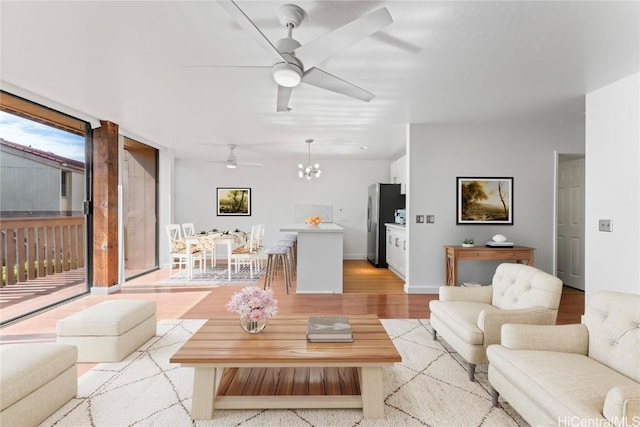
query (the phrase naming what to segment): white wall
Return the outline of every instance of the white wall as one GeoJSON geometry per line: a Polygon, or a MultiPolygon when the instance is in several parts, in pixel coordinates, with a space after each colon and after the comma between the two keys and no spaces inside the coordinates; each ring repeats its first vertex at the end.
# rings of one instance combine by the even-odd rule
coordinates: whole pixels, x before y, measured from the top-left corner
{"type": "Polygon", "coordinates": [[[587,94],[586,101],[587,122],[586,127],[586,211],[585,218],[586,302],[598,291],[604,289],[640,294],[640,148],[640,113],[639,106],[640,74],[636,74],[587,94]],[[598,219],[609,219],[613,221],[613,232],[598,232],[598,219]]]}
{"type": "MultiPolygon", "coordinates": [[[[281,235],[278,228],[294,222],[294,205],[301,204],[334,205],[333,221],[344,228],[344,259],[366,259],[366,222],[368,185],[377,182],[388,182],[390,161],[342,161],[320,160],[322,177],[309,180],[297,177],[297,160],[265,161],[262,168],[244,167],[229,170],[223,165],[197,161],[176,159],[175,166],[174,219],[177,223],[194,222],[197,232],[202,230],[239,228],[248,231],[253,224],[266,223],[265,245],[269,245],[281,235]],[[251,216],[216,216],[216,191],[216,187],[251,187],[251,216]]],[[[167,249],[161,246],[161,253],[167,249]]]]}
{"type": "MultiPolygon", "coordinates": [[[[408,218],[410,236],[407,292],[437,293],[438,287],[444,284],[444,245],[458,244],[466,237],[473,237],[477,244],[482,244],[499,232],[518,245],[535,247],[535,266],[547,272],[553,273],[554,211],[555,186],[554,182],[556,150],[561,153],[584,153],[584,123],[580,121],[575,123],[559,123],[496,125],[412,125],[410,133],[409,181],[410,185],[408,218]],[[513,209],[514,225],[456,225],[456,177],[514,177],[513,209]],[[435,224],[415,224],[416,214],[435,215],[435,224]]],[[[498,262],[463,261],[459,263],[459,281],[490,282],[498,262]]]]}

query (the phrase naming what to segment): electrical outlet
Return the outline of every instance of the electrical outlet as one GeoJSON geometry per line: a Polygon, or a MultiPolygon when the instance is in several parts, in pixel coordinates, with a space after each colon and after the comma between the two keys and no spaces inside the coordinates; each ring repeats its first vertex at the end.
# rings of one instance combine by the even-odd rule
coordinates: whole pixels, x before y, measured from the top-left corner
{"type": "Polygon", "coordinates": [[[604,232],[612,232],[612,220],[606,220],[602,219],[600,220],[599,221],[599,231],[604,232]]]}
{"type": "Polygon", "coordinates": [[[429,223],[435,223],[435,216],[433,215],[427,215],[426,218],[426,222],[429,223]]]}
{"type": "Polygon", "coordinates": [[[416,215],[416,223],[424,223],[424,215],[416,215]]]}

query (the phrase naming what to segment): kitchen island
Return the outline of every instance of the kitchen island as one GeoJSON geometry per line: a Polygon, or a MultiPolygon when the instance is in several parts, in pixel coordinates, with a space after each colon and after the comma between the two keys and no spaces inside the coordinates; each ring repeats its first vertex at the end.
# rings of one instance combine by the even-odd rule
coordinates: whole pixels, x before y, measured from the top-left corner
{"type": "Polygon", "coordinates": [[[296,294],[337,294],[343,292],[343,228],[333,223],[321,223],[317,226],[312,226],[305,224],[297,224],[280,227],[281,232],[297,232],[297,259],[296,294]]]}

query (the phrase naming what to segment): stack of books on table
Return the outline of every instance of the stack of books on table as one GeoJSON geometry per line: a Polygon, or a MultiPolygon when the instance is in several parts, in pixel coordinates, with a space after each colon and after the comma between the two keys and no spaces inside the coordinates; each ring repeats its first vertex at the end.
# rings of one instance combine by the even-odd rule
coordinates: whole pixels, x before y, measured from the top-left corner
{"type": "Polygon", "coordinates": [[[351,326],[347,317],[340,316],[334,317],[328,316],[330,317],[309,317],[308,321],[306,337],[309,342],[353,342],[353,338],[351,326]]]}

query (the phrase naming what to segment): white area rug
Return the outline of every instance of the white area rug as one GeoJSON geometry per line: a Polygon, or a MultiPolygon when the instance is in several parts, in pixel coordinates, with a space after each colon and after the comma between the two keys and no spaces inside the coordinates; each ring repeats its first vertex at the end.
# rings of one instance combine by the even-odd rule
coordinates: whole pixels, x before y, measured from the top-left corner
{"type": "Polygon", "coordinates": [[[200,286],[251,285],[257,283],[264,273],[264,268],[253,271],[253,278],[251,278],[249,267],[246,266],[240,267],[237,273],[233,267],[230,281],[226,264],[220,264],[213,267],[207,266],[204,272],[201,273],[198,268],[194,269],[193,275],[193,279],[187,279],[187,274],[185,270],[177,271],[171,276],[156,283],[158,285],[193,285],[200,286]]]}
{"type": "Polygon", "coordinates": [[[470,382],[464,365],[457,354],[431,338],[431,331],[428,320],[381,320],[404,361],[384,370],[386,420],[365,420],[360,409],[258,410],[216,410],[214,420],[193,421],[190,416],[193,370],[168,363],[170,356],[203,324],[205,320],[168,320],[159,322],[157,335],[122,362],[100,364],[80,378],[78,396],[44,422],[44,426],[237,426],[427,426],[527,426],[526,422],[507,404],[502,402],[498,408],[492,408],[485,366],[479,366],[476,372],[477,382],[470,382]]]}

